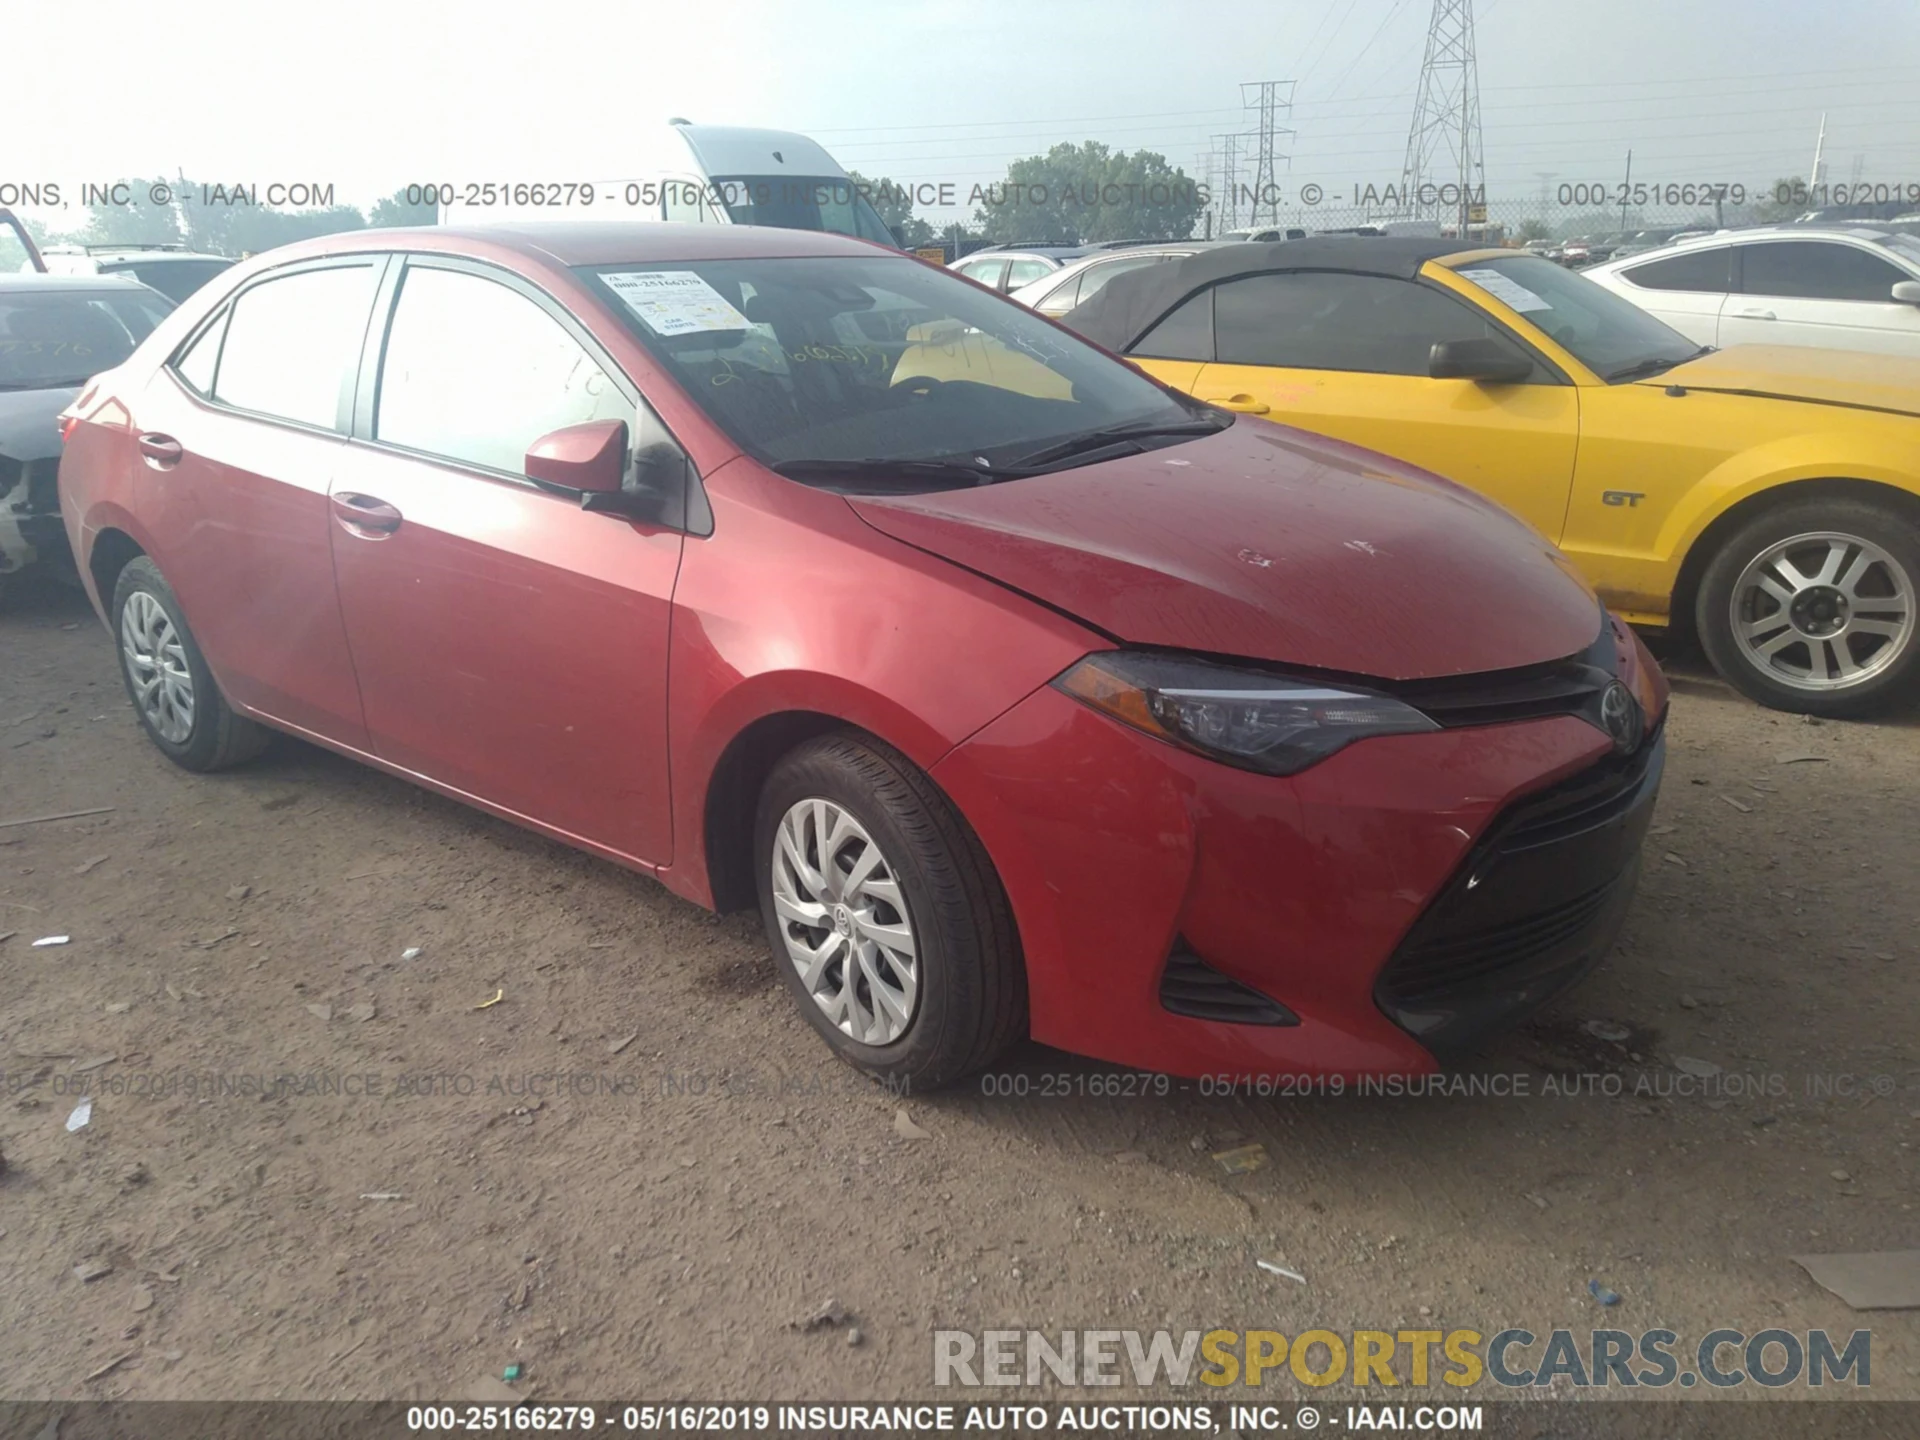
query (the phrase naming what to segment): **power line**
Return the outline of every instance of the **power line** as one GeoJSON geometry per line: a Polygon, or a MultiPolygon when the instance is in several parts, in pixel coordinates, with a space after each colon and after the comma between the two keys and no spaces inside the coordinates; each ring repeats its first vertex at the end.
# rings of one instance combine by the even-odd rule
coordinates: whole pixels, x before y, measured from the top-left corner
{"type": "Polygon", "coordinates": [[[1373,34],[1356,55],[1328,93],[1329,102],[1338,95],[1340,89],[1352,75],[1357,66],[1385,31],[1390,23],[1401,11],[1407,0],[1394,0],[1394,4],[1384,17],[1373,34]]]}

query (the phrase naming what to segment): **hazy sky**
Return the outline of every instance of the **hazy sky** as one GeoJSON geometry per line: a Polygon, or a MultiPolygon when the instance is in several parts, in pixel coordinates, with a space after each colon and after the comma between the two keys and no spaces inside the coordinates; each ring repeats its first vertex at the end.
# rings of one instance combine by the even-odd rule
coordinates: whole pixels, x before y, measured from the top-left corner
{"type": "MultiPolygon", "coordinates": [[[[22,2],[0,22],[8,53],[32,61],[8,67],[8,139],[0,182],[61,181],[184,171],[197,178],[334,182],[340,200],[362,204],[409,181],[614,179],[623,175],[622,136],[670,117],[804,130],[863,173],[966,185],[1000,178],[1009,159],[1070,139],[1154,149],[1195,175],[1213,135],[1249,127],[1241,81],[1294,79],[1291,181],[1339,186],[1398,178],[1431,0],[1239,0],[1234,5],[1065,0],[862,0],[656,4],[656,0],[569,0],[551,5],[451,5],[333,0],[278,7],[213,0],[93,0],[81,24],[67,7],[22,2]]],[[[1494,196],[1532,196],[1540,178],[1617,180],[1629,146],[1637,179],[1763,182],[1809,169],[1820,113],[1827,111],[1830,179],[1846,180],[1861,155],[1868,180],[1920,181],[1920,4],[1913,0],[1477,0],[1479,64],[1489,187],[1494,196]]]]}

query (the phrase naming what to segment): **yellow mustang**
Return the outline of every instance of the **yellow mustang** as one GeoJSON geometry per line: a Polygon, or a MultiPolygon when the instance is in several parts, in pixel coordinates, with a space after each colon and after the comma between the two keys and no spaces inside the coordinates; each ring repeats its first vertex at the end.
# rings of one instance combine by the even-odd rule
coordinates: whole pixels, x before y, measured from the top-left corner
{"type": "Polygon", "coordinates": [[[1559,545],[1613,608],[1636,624],[1691,630],[1723,677],[1763,704],[1814,714],[1852,717],[1906,702],[1920,692],[1916,591],[1920,584],[1920,361],[1845,351],[1778,347],[1703,348],[1600,286],[1541,258],[1435,240],[1325,237],[1287,243],[1220,247],[1121,276],[1063,321],[1164,381],[1210,402],[1357,443],[1421,465],[1501,502],[1559,545]]]}

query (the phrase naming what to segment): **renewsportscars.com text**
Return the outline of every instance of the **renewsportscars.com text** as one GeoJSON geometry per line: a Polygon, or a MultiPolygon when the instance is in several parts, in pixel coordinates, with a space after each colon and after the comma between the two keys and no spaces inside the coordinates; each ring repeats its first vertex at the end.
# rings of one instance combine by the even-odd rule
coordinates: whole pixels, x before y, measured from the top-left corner
{"type": "Polygon", "coordinates": [[[1713,1329],[1689,1346],[1671,1329],[1653,1328],[1636,1334],[1622,1329],[1552,1330],[1543,1337],[1516,1326],[1487,1337],[1474,1330],[1305,1330],[1291,1337],[1279,1331],[998,1330],[933,1332],[933,1383],[939,1387],[1153,1386],[1257,1387],[1268,1381],[1323,1387],[1345,1382],[1355,1387],[1446,1386],[1464,1388],[1487,1383],[1514,1390],[1567,1383],[1579,1388],[1679,1388],[1848,1384],[1861,1389],[1871,1385],[1871,1330],[1855,1330],[1839,1343],[1826,1331],[1713,1329]]]}

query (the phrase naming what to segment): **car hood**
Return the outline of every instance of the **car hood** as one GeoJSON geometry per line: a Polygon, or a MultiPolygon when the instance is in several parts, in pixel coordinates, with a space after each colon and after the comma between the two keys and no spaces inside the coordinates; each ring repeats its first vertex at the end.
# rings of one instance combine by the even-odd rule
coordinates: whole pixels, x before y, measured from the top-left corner
{"type": "Polygon", "coordinates": [[[1460,486],[1370,451],[1263,421],[1243,419],[1214,436],[1112,461],[984,487],[909,496],[850,496],[855,512],[884,533],[1018,590],[1119,640],[1397,680],[1491,671],[1560,659],[1589,647],[1599,630],[1599,601],[1552,546],[1535,531],[1460,486]]]}
{"type": "Polygon", "coordinates": [[[1664,372],[1644,383],[1665,387],[1677,384],[1686,388],[1920,415],[1920,359],[1857,351],[1797,346],[1739,345],[1699,357],[1664,372]]]}
{"type": "Polygon", "coordinates": [[[79,387],[69,387],[0,392],[0,456],[25,463],[57,457],[61,452],[61,443],[56,425],[57,418],[79,393],[79,387]]]}

